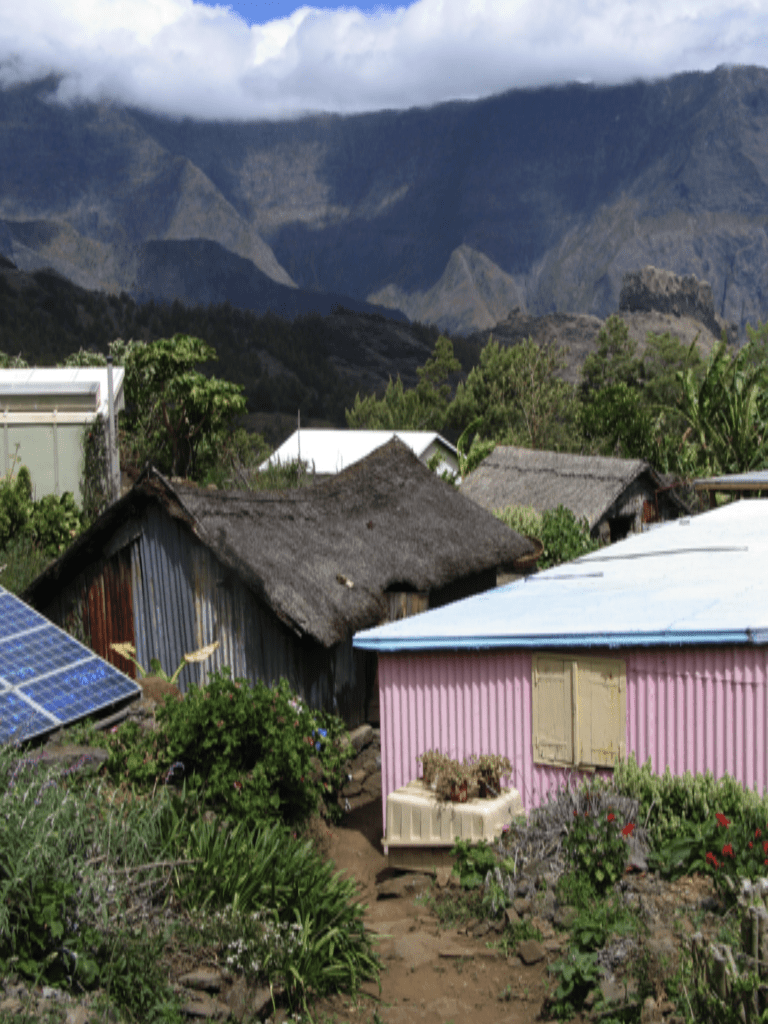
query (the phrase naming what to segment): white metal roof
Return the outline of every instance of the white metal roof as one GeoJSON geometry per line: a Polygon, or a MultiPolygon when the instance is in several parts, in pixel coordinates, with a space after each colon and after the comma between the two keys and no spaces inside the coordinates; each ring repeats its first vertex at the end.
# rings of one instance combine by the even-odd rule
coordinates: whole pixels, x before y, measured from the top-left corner
{"type": "Polygon", "coordinates": [[[307,462],[319,474],[335,474],[367,456],[396,436],[421,459],[433,443],[456,459],[457,453],[455,447],[437,433],[414,431],[303,429],[293,433],[259,468],[264,469],[270,464],[286,464],[299,459],[299,446],[301,460],[307,462]]]}
{"type": "Polygon", "coordinates": [[[447,606],[356,634],[353,646],[364,649],[390,651],[442,648],[623,646],[685,644],[768,643],[768,499],[742,500],[691,518],[669,522],[652,531],[636,535],[572,562],[447,606]]]}
{"type": "MultiPolygon", "coordinates": [[[[28,396],[34,393],[34,389],[40,385],[40,395],[51,394],[51,387],[63,387],[63,393],[70,389],[66,385],[85,385],[96,383],[99,387],[99,396],[98,413],[106,417],[108,410],[108,367],[77,367],[75,368],[41,368],[7,369],[0,370],[0,387],[6,388],[18,386],[23,394],[28,396]]],[[[124,408],[123,384],[125,372],[124,368],[115,366],[113,370],[113,387],[116,413],[124,408]]]]}
{"type": "Polygon", "coordinates": [[[704,490],[721,488],[725,490],[730,489],[758,490],[763,489],[768,490],[768,470],[758,470],[744,473],[703,478],[694,480],[693,485],[695,489],[704,490]]]}

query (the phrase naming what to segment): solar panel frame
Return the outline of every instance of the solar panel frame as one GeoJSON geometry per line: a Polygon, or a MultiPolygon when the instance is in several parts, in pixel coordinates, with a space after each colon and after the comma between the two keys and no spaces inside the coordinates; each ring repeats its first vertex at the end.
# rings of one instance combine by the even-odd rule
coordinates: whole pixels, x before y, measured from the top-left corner
{"type": "Polygon", "coordinates": [[[25,741],[141,694],[141,687],[122,672],[9,592],[0,586],[0,743],[25,741]]]}

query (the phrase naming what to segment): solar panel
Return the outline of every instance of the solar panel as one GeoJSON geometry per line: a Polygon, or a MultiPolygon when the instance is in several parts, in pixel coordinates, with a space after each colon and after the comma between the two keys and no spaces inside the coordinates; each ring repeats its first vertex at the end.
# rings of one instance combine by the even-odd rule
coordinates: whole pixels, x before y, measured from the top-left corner
{"type": "Polygon", "coordinates": [[[128,677],[12,594],[0,587],[0,743],[12,740],[25,740],[68,724],[140,692],[140,687],[128,677]]]}

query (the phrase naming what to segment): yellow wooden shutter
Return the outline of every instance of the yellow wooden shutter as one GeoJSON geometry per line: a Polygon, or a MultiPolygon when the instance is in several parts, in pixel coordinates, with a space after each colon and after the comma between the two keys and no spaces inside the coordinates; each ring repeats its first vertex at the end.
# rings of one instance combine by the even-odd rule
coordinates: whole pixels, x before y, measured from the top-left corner
{"type": "Polygon", "coordinates": [[[576,691],[577,695],[576,711],[577,719],[576,730],[577,746],[575,759],[577,764],[599,767],[613,767],[618,756],[625,757],[626,719],[626,670],[624,661],[616,659],[579,659],[577,669],[576,691]]]}
{"type": "Polygon", "coordinates": [[[573,764],[573,662],[569,659],[541,655],[532,657],[533,693],[533,741],[534,763],[573,764]]]}

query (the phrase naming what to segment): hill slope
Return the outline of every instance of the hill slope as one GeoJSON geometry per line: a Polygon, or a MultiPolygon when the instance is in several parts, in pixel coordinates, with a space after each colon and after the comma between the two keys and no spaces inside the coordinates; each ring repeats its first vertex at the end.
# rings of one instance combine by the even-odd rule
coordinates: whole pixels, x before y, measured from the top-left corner
{"type": "MultiPolygon", "coordinates": [[[[145,270],[163,242],[168,280],[173,278],[169,262],[191,260],[189,243],[202,239],[251,264],[256,296],[265,278],[287,289],[331,293],[404,310],[410,318],[452,331],[486,330],[516,306],[529,315],[565,312],[605,317],[618,306],[623,273],[651,264],[711,282],[717,315],[739,325],[768,318],[768,69],[738,67],[607,88],[580,86],[515,91],[474,102],[452,102],[425,109],[242,124],[176,121],[118,107],[86,104],[65,108],[45,102],[55,80],[0,91],[0,250],[25,270],[50,265],[84,287],[138,293],[160,287],[145,270]]],[[[210,263],[198,278],[183,271],[189,287],[213,273],[210,263]]]]}

